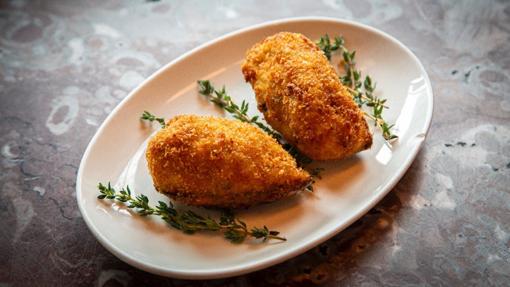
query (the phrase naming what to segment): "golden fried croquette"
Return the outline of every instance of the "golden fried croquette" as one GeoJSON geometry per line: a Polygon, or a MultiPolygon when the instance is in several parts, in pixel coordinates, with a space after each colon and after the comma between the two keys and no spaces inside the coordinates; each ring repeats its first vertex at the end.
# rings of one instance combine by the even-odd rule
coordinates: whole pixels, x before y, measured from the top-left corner
{"type": "Polygon", "coordinates": [[[157,190],[175,200],[189,205],[228,208],[245,207],[259,203],[273,201],[293,195],[309,183],[310,175],[296,165],[296,161],[271,137],[256,127],[240,121],[206,116],[182,115],[169,120],[166,127],[159,131],[149,142],[146,153],[149,170],[157,190]]]}
{"type": "Polygon", "coordinates": [[[342,159],[370,147],[372,143],[372,138],[362,112],[353,100],[349,92],[341,83],[335,71],[321,50],[312,41],[301,34],[282,32],[267,38],[247,51],[246,58],[242,66],[242,71],[246,81],[250,83],[255,92],[259,110],[263,113],[267,122],[302,153],[312,159],[323,160],[342,159]]]}

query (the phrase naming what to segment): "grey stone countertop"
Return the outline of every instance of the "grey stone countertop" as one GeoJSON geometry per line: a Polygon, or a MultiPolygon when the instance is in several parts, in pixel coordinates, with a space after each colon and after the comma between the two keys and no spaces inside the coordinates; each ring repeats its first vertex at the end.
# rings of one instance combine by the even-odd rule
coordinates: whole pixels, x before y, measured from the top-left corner
{"type": "Polygon", "coordinates": [[[297,286],[319,284],[330,286],[499,286],[510,285],[510,3],[506,1],[329,0],[315,1],[146,1],[142,0],[40,1],[17,0],[0,2],[0,286],[297,286]],[[87,144],[105,117],[133,88],[163,65],[199,44],[240,28],[278,18],[312,15],[350,19],[376,27],[398,38],[420,58],[431,78],[435,99],[435,110],[429,135],[412,166],[394,189],[373,209],[350,227],[325,243],[293,259],[273,267],[240,277],[209,281],[192,281],[164,278],[138,270],[122,262],[102,247],[87,228],[76,204],[75,187],[77,169],[87,144]]]}

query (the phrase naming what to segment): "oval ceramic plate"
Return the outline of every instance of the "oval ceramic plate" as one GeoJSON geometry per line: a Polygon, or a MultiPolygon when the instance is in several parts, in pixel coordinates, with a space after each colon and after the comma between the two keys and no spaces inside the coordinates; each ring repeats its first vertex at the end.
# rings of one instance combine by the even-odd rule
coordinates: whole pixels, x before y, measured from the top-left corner
{"type": "MultiPolygon", "coordinates": [[[[203,45],[180,57],[151,76],[116,107],[101,126],[91,141],[82,159],[77,180],[77,198],[79,207],[85,221],[92,232],[107,249],[124,261],[143,270],[166,276],[198,279],[228,277],[258,270],[283,261],[304,252],[338,233],[359,218],[384,197],[404,174],[416,155],[428,129],[431,120],[433,104],[432,90],[427,74],[417,58],[402,44],[387,34],[370,27],[351,22],[325,18],[298,18],[275,21],[240,30],[203,45]],[[315,40],[325,33],[344,36],[348,48],[356,50],[358,67],[377,81],[377,94],[388,99],[389,108],[384,115],[388,122],[395,123],[395,131],[400,139],[391,147],[385,144],[379,131],[374,128],[374,143],[372,148],[344,161],[318,164],[326,169],[316,184],[314,193],[303,193],[293,198],[240,211],[236,214],[250,225],[266,225],[281,232],[288,240],[284,242],[271,242],[263,243],[250,241],[237,245],[230,243],[218,235],[206,233],[187,235],[169,227],[157,218],[141,218],[121,205],[97,199],[97,183],[110,181],[118,186],[129,185],[135,194],[144,192],[152,202],[166,199],[155,191],[146,167],[144,152],[146,141],[155,130],[140,123],[139,118],[144,109],[167,118],[181,114],[228,116],[197,93],[196,80],[209,79],[217,86],[225,85],[233,99],[239,103],[244,99],[251,103],[249,113],[258,114],[251,87],[244,81],[240,68],[246,50],[266,37],[281,31],[299,32],[315,40]]],[[[339,63],[338,55],[331,62],[339,63]]]]}

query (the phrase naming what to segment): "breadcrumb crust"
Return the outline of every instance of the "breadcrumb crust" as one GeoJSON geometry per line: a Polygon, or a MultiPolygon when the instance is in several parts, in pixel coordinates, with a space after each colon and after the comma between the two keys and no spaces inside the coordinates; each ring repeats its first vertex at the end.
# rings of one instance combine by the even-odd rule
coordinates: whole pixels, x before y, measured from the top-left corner
{"type": "Polygon", "coordinates": [[[321,50],[309,39],[298,33],[281,32],[267,38],[247,51],[246,58],[242,66],[242,71],[246,81],[250,82],[255,92],[259,110],[263,113],[266,121],[300,151],[307,156],[315,160],[327,160],[342,159],[363,150],[370,148],[372,141],[372,137],[370,133],[362,111],[353,100],[349,92],[341,83],[335,71],[321,50]]]}
{"type": "Polygon", "coordinates": [[[149,142],[146,153],[149,170],[156,188],[160,192],[176,200],[189,205],[228,208],[246,207],[259,203],[272,201],[290,196],[306,186],[310,180],[310,175],[296,165],[296,161],[271,137],[258,128],[246,123],[228,119],[205,116],[183,115],[170,119],[166,127],[158,132],[149,142]]]}

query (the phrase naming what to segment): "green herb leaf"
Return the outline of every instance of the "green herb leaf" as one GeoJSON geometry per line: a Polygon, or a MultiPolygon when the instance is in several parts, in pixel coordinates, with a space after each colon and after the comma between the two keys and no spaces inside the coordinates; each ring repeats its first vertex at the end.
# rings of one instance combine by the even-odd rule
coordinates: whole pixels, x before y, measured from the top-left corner
{"type": "Polygon", "coordinates": [[[284,140],[281,134],[277,132],[260,120],[258,116],[249,117],[248,114],[249,105],[246,101],[242,101],[240,106],[233,102],[232,98],[228,95],[224,86],[219,90],[216,89],[209,80],[199,80],[198,82],[199,93],[207,98],[211,102],[233,115],[234,118],[247,123],[254,125],[258,127],[276,139],[283,147],[286,150],[296,159],[298,165],[303,166],[309,164],[311,160],[298,152],[298,150],[293,147],[284,140]]]}
{"type": "Polygon", "coordinates": [[[152,122],[156,121],[160,124],[162,128],[166,128],[166,124],[164,118],[157,117],[151,113],[147,111],[144,111],[140,119],[144,121],[148,121],[152,123],[152,122]]]}
{"type": "Polygon", "coordinates": [[[224,237],[231,242],[234,243],[238,244],[243,242],[245,239],[247,234],[239,230],[235,229],[228,229],[224,231],[224,237]]]}
{"type": "Polygon", "coordinates": [[[370,76],[366,76],[363,82],[361,82],[362,74],[360,70],[357,70],[355,61],[356,51],[351,52],[346,48],[344,39],[340,36],[335,37],[335,41],[333,45],[331,44],[329,36],[326,33],[317,43],[318,47],[324,52],[328,59],[331,59],[331,52],[338,50],[342,52],[343,66],[346,74],[339,77],[342,84],[346,86],[348,90],[352,95],[353,99],[360,108],[364,106],[370,107],[371,113],[364,112],[366,116],[374,121],[374,125],[379,127],[381,129],[383,137],[388,143],[398,138],[391,130],[394,125],[388,125],[383,118],[383,109],[389,108],[385,105],[386,99],[380,99],[374,95],[376,85],[372,80],[370,76]]]}
{"type": "Polygon", "coordinates": [[[98,186],[99,194],[97,198],[101,200],[109,199],[127,203],[127,207],[135,210],[141,216],[155,215],[160,217],[172,227],[181,231],[187,234],[192,234],[199,231],[222,232],[225,238],[234,243],[241,243],[248,237],[252,237],[256,239],[262,238],[264,242],[270,239],[285,241],[285,238],[276,235],[280,234],[276,231],[269,231],[265,225],[263,228],[254,227],[249,231],[247,224],[240,220],[235,218],[234,214],[228,211],[222,214],[219,221],[209,217],[205,217],[190,210],[184,211],[179,211],[175,209],[172,203],[167,203],[159,201],[156,207],[150,206],[148,197],[142,194],[132,197],[131,192],[128,186],[124,189],[117,191],[110,184],[106,185],[99,183],[98,186]],[[260,233],[265,231],[267,234],[260,233]]]}

